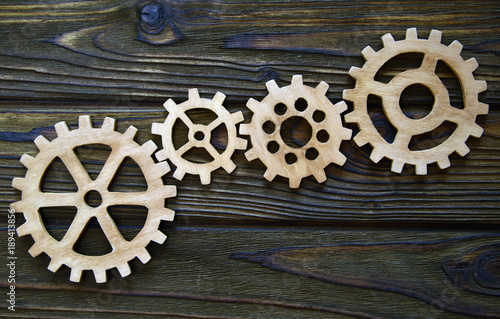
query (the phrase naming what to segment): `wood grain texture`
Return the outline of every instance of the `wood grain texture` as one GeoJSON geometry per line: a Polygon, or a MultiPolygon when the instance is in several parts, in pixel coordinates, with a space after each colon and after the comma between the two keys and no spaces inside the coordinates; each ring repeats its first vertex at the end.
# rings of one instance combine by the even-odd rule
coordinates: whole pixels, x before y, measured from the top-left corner
{"type": "MultiPolygon", "coordinates": [[[[136,140],[140,145],[150,140],[161,146],[161,137],[151,134],[151,124],[164,122],[168,112],[161,105],[171,97],[178,104],[188,99],[188,89],[198,88],[201,98],[212,98],[217,91],[227,95],[224,104],[230,113],[242,112],[247,125],[253,114],[245,105],[250,97],[260,101],[268,94],[265,83],[274,79],[279,87],[290,85],[293,75],[301,74],[305,84],[313,87],[324,80],[329,86],[327,96],[334,105],[342,100],[342,91],[356,87],[348,69],[363,66],[362,50],[369,45],[376,51],[382,48],[381,36],[390,32],[396,40],[404,39],[407,28],[417,28],[419,38],[427,38],[433,28],[442,31],[442,43],[448,45],[457,39],[463,46],[461,57],[479,61],[474,79],[488,82],[488,90],[479,94],[479,102],[489,104],[489,114],[476,118],[484,132],[481,138],[468,138],[468,156],[450,155],[451,166],[444,170],[429,164],[426,176],[415,176],[413,167],[406,165],[400,175],[391,172],[391,162],[385,158],[375,165],[369,158],[372,148],[343,140],[340,150],[347,158],[344,166],[329,165],[325,170],[327,180],[321,185],[312,177],[303,179],[299,188],[290,191],[288,180],[279,176],[270,183],[263,177],[266,167],[259,161],[247,162],[244,150],[237,150],[232,158],[237,167],[230,176],[220,168],[212,173],[210,185],[201,185],[198,176],[188,174],[179,182],[171,172],[163,177],[164,184],[177,186],[178,197],[167,199],[165,206],[177,212],[174,222],[161,224],[160,230],[169,237],[163,245],[147,245],[152,258],[146,265],[135,259],[130,263],[133,274],[122,279],[117,269],[108,270],[106,284],[96,284],[91,272],[83,271],[80,284],[68,282],[71,270],[63,265],[55,274],[46,269],[51,259],[44,254],[32,259],[27,252],[34,242],[30,236],[16,238],[17,313],[7,311],[7,303],[0,303],[0,316],[63,318],[447,318],[499,317],[498,255],[500,216],[499,186],[500,160],[500,70],[499,9],[497,1],[169,1],[121,1],[111,0],[79,1],[49,0],[42,3],[0,0],[0,189],[1,243],[8,235],[4,223],[9,205],[21,199],[21,192],[11,187],[12,178],[25,176],[26,168],[18,161],[23,154],[38,155],[34,139],[41,134],[51,141],[57,136],[53,125],[64,120],[72,131],[77,128],[79,115],[91,115],[94,127],[100,127],[107,116],[116,118],[116,130],[122,134],[131,124],[138,129],[136,140]]],[[[107,211],[126,240],[133,240],[147,219],[144,207],[123,205],[107,211]]],[[[126,159],[112,182],[112,191],[144,192],[147,183],[136,162],[126,159]]],[[[43,192],[66,193],[78,189],[62,161],[52,162],[41,186],[43,192]]],[[[74,206],[39,211],[49,233],[60,241],[75,217],[74,206]]],[[[103,255],[111,248],[98,224],[92,222],[73,248],[81,254],[103,255]]],[[[103,144],[92,144],[75,151],[90,176],[98,176],[110,152],[103,144]]],[[[419,119],[429,113],[433,97],[418,89],[402,96],[405,116],[419,119]]],[[[378,132],[388,141],[397,132],[385,115],[379,100],[368,97],[368,112],[378,132]]],[[[448,90],[452,107],[464,107],[459,80],[449,68],[438,64],[436,73],[448,90]]],[[[438,131],[410,140],[410,149],[426,149],[447,138],[456,127],[445,122],[438,131]]],[[[411,55],[386,63],[377,76],[383,81],[416,66],[420,57],[411,55]]],[[[306,125],[297,124],[284,137],[285,142],[302,144],[310,137],[306,125]]],[[[211,139],[218,152],[227,146],[227,134],[215,134],[211,139]]],[[[199,110],[189,115],[193,122],[207,123],[211,115],[199,110]]],[[[1,292],[8,289],[8,267],[1,266],[0,275],[1,292]]],[[[186,141],[186,130],[174,130],[174,144],[186,141]]],[[[344,124],[356,135],[358,128],[353,124],[344,124]]],[[[5,260],[6,247],[0,249],[0,257],[5,260]]],[[[15,225],[25,222],[19,214],[15,225]]],[[[349,101],[347,114],[354,109],[349,101]]],[[[191,158],[204,156],[195,152],[191,158]]]]}

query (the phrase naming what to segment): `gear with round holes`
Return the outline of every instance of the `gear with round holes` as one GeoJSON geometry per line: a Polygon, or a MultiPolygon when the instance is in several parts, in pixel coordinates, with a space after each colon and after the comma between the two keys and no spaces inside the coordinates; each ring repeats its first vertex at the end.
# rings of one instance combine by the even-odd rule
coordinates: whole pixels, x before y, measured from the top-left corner
{"type": "Polygon", "coordinates": [[[470,151],[465,143],[469,136],[481,137],[483,130],[475,121],[477,115],[488,113],[488,105],[478,101],[478,94],[486,90],[487,86],[485,81],[475,80],[473,73],[479,65],[474,58],[464,61],[461,56],[462,45],[456,40],[448,46],[441,43],[441,31],[432,30],[428,39],[418,39],[416,28],[407,29],[405,40],[395,41],[391,34],[382,36],[383,48],[376,53],[369,45],[362,52],[366,61],[362,68],[352,67],[348,73],[356,80],[355,89],[344,90],[343,98],[354,103],[354,111],[346,115],[346,122],[357,123],[360,131],[353,139],[360,146],[370,143],[374,148],[369,158],[377,164],[384,156],[392,160],[391,171],[401,174],[404,164],[415,165],[417,175],[427,175],[427,165],[436,161],[441,170],[450,166],[449,155],[455,151],[463,157],[470,151]],[[422,119],[411,119],[404,114],[400,106],[400,98],[403,90],[412,85],[422,85],[428,88],[434,96],[434,104],[430,113],[422,119]],[[385,63],[394,57],[406,53],[419,53],[424,54],[420,68],[407,70],[394,76],[388,84],[375,80],[375,76],[385,63]],[[382,99],[383,112],[397,131],[394,141],[390,144],[379,134],[368,113],[367,100],[370,94],[378,96],[382,99]],[[447,140],[436,146],[422,150],[410,150],[409,145],[412,137],[433,131],[445,121],[456,123],[456,128],[447,140]],[[460,82],[463,93],[464,109],[451,106],[448,90],[436,74],[436,66],[439,61],[444,62],[455,74],[460,82]]]}
{"type": "Polygon", "coordinates": [[[164,104],[165,108],[169,113],[164,123],[153,123],[152,128],[152,133],[162,137],[162,143],[164,148],[155,154],[159,161],[164,161],[168,158],[176,167],[174,177],[179,180],[182,180],[186,173],[199,176],[202,184],[210,184],[211,180],[211,173],[215,170],[221,167],[229,174],[237,167],[231,159],[231,158],[236,149],[243,150],[247,148],[247,141],[238,137],[237,136],[236,124],[244,120],[242,112],[229,113],[222,104],[226,96],[218,91],[212,99],[200,98],[198,90],[194,88],[189,90],[189,96],[188,100],[178,105],[171,99],[167,100],[164,104]],[[207,125],[196,124],[187,116],[186,112],[193,109],[207,109],[213,112],[217,115],[216,119],[207,125]],[[173,129],[174,125],[179,118],[188,127],[188,142],[176,150],[173,141],[173,129]],[[227,130],[227,144],[225,149],[220,155],[211,142],[212,131],[224,123],[227,130]],[[184,158],[183,155],[193,147],[204,148],[213,159],[212,161],[204,163],[196,163],[184,158]]]}
{"type": "Polygon", "coordinates": [[[54,125],[58,136],[50,142],[43,136],[38,136],[34,141],[40,152],[34,157],[24,154],[19,161],[28,169],[25,178],[13,178],[12,186],[22,192],[21,200],[12,204],[11,208],[17,212],[23,212],[26,222],[17,229],[19,236],[32,235],[35,244],[28,251],[34,257],[45,252],[51,259],[48,269],[55,273],[63,264],[71,268],[70,281],[79,282],[83,270],[92,270],[97,283],[106,282],[106,270],[116,267],[123,278],[131,273],[128,262],[137,256],[144,264],[151,258],[145,247],[152,241],[162,244],[167,237],[158,229],[162,220],[172,221],[175,213],[165,207],[165,199],[176,196],[176,187],[163,184],[162,178],[170,169],[165,162],[155,164],[151,156],[157,147],[151,140],[141,146],[134,141],[137,128],[130,126],[124,134],[114,131],[114,118],[105,118],[101,128],[93,128],[89,116],[80,116],[78,129],[70,130],[64,121],[54,125]],[[129,205],[144,206],[149,210],[144,226],[134,239],[129,241],[125,240],[106,209],[113,205],[129,205]],[[125,157],[130,157],[139,165],[147,183],[147,190],[143,192],[110,192],[108,187],[125,157]],[[74,251],[73,247],[92,217],[97,220],[112,248],[110,253],[99,256],[84,255],[74,251]],[[63,238],[59,241],[52,237],[47,231],[38,210],[44,207],[72,206],[77,208],[77,213],[63,238]],[[60,158],[72,176],[78,188],[76,192],[62,193],[42,192],[40,188],[46,171],[56,157],[60,158]],[[77,147],[90,144],[103,144],[111,147],[111,152],[97,178],[93,181],[73,150],[77,147]],[[98,192],[103,200],[97,207],[90,206],[84,197],[90,192],[98,192]]]}
{"type": "Polygon", "coordinates": [[[343,101],[333,105],[326,96],[329,85],[323,81],[314,88],[304,85],[301,75],[294,75],[291,85],[279,88],[274,79],[266,83],[269,94],[260,102],[250,99],[246,105],[253,113],[251,123],[240,125],[240,134],[250,135],[253,148],[245,153],[246,157],[249,161],[259,158],[267,168],[264,176],[268,181],[272,181],[276,175],[289,178],[289,188],[298,188],[303,178],[313,175],[318,182],[323,182],[327,179],[324,170],[331,162],[342,166],[347,158],[339,151],[342,140],[349,140],[351,136],[351,130],[343,127],[340,114],[348,108],[343,101]],[[286,143],[280,131],[288,125],[284,123],[300,118],[305,119],[311,127],[312,133],[309,140],[303,145],[292,146],[286,143]]]}

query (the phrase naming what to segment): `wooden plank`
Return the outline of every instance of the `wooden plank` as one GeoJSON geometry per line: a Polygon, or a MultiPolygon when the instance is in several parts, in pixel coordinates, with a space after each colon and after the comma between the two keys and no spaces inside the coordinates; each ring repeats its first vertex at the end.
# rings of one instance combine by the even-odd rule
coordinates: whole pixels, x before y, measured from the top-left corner
{"type": "MultiPolygon", "coordinates": [[[[424,177],[413,175],[413,168],[406,167],[401,176],[390,172],[390,160],[375,165],[368,159],[369,147],[358,148],[353,142],[344,142],[341,149],[348,159],[343,168],[332,164],[326,168],[328,179],[323,185],[318,183],[311,177],[305,178],[299,190],[289,190],[287,179],[278,177],[271,183],[263,178],[265,167],[257,161],[249,162],[244,158],[243,151],[237,151],[233,158],[238,168],[230,175],[221,169],[214,171],[211,185],[200,185],[198,176],[188,175],[181,181],[174,179],[171,172],[166,175],[165,183],[178,186],[178,196],[168,201],[168,207],[176,210],[176,223],[265,223],[269,222],[288,223],[318,223],[359,222],[396,224],[403,222],[416,225],[420,223],[475,223],[496,224],[500,222],[498,194],[499,145],[498,141],[499,113],[494,111],[479,121],[486,130],[482,139],[470,138],[468,142],[471,152],[464,159],[455,154],[451,156],[452,167],[442,171],[435,165],[429,165],[429,174],[424,177]]],[[[20,199],[20,192],[10,187],[12,178],[25,176],[26,170],[18,160],[24,152],[35,157],[38,151],[33,141],[40,133],[51,140],[56,137],[53,124],[64,119],[73,130],[77,127],[77,117],[88,104],[66,104],[66,110],[61,110],[59,103],[48,102],[38,107],[9,102],[2,105],[1,155],[2,188],[1,208],[5,211],[10,203],[20,199]]],[[[104,116],[113,116],[116,120],[117,131],[123,132],[131,125],[139,128],[136,140],[140,145],[150,139],[161,145],[159,137],[150,135],[149,130],[153,122],[162,122],[167,113],[153,103],[139,106],[108,107],[102,104],[98,107],[92,106],[94,126],[100,127],[104,116]]],[[[121,191],[137,191],[146,186],[141,170],[130,166],[118,173],[121,178],[117,183],[121,191]]],[[[68,192],[71,188],[71,177],[63,174],[64,165],[44,179],[51,191],[68,192]]],[[[91,174],[97,175],[109,154],[93,152],[91,156],[83,159],[91,174]]],[[[248,119],[249,112],[242,104],[229,105],[230,112],[242,110],[248,119]]],[[[137,211],[120,209],[119,213],[123,218],[132,217],[137,211]]],[[[73,215],[69,212],[52,214],[71,221],[73,215]]],[[[134,224],[140,221],[131,219],[124,222],[134,224]]]]}
{"type": "MultiPolygon", "coordinates": [[[[28,236],[16,240],[16,312],[10,316],[24,316],[90,318],[105,318],[119,315],[134,318],[146,318],[159,316],[197,318],[253,318],[257,317],[316,318],[429,318],[468,318],[472,316],[499,317],[498,290],[479,285],[476,280],[490,276],[489,285],[499,284],[498,269],[493,266],[498,261],[499,233],[413,231],[396,229],[391,231],[281,228],[260,229],[254,228],[209,228],[161,227],[170,236],[164,245],[152,244],[148,246],[153,258],[146,264],[142,264],[136,259],[131,262],[133,274],[129,277],[121,278],[116,270],[108,271],[109,282],[96,285],[92,273],[84,271],[81,284],[68,282],[69,269],[64,267],[54,274],[46,270],[49,260],[45,254],[34,259],[25,252],[33,242],[28,236]],[[469,266],[461,266],[459,273],[468,273],[476,290],[465,290],[463,285],[453,283],[455,266],[449,262],[464,257],[470,261],[469,266]],[[492,258],[489,264],[482,262],[488,253],[492,258]],[[477,266],[484,267],[478,278],[477,266]],[[266,266],[248,262],[244,259],[256,261],[266,266]]],[[[5,289],[8,268],[0,267],[0,285],[5,289]]],[[[98,250],[98,244],[92,243],[87,249],[98,250]]]]}

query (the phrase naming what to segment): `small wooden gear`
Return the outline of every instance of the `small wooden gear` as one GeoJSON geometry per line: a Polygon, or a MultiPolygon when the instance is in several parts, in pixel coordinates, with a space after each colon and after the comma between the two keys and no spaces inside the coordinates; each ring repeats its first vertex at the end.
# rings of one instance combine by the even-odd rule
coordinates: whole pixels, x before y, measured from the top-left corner
{"type": "Polygon", "coordinates": [[[332,162],[342,166],[347,159],[339,150],[342,140],[348,140],[351,136],[351,130],[343,127],[340,114],[348,108],[343,101],[333,105],[326,96],[329,85],[323,81],[315,88],[304,86],[301,75],[294,75],[290,86],[279,88],[275,81],[271,80],[266,83],[269,93],[261,102],[251,99],[247,102],[247,107],[254,113],[250,124],[241,124],[240,129],[241,134],[250,135],[253,148],[246,152],[246,158],[250,161],[259,158],[267,168],[264,177],[271,182],[278,175],[289,178],[289,188],[298,188],[303,178],[313,175],[319,183],[326,181],[324,168],[332,162]],[[304,118],[312,126],[312,134],[310,140],[303,146],[292,147],[286,143],[281,135],[281,128],[284,122],[294,117],[304,118]]]}
{"type": "Polygon", "coordinates": [[[151,140],[141,146],[133,140],[137,129],[131,126],[122,134],[114,131],[114,120],[106,117],[101,128],[93,128],[89,116],[79,116],[79,129],[70,130],[64,121],[55,125],[57,138],[49,142],[44,136],[38,136],[34,141],[40,152],[34,157],[24,154],[20,161],[28,169],[25,178],[14,178],[12,186],[22,192],[22,199],[10,206],[17,212],[23,212],[26,222],[16,230],[20,236],[31,235],[35,242],[28,252],[34,257],[44,252],[52,259],[47,269],[55,272],[64,264],[71,268],[70,281],[79,282],[83,270],[92,270],[98,283],[106,282],[106,270],[116,267],[124,278],[131,272],[128,262],[137,256],[144,264],[151,258],[145,247],[152,241],[162,244],[167,238],[158,228],[162,220],[173,221],[174,212],[164,207],[165,199],[176,196],[176,187],[163,185],[162,176],[170,170],[166,162],[155,164],[151,156],[156,149],[156,145],[151,140]],[[148,214],[144,226],[134,239],[130,241],[125,240],[106,209],[113,205],[138,205],[148,208],[148,214]],[[147,190],[143,192],[110,192],[108,187],[125,157],[130,157],[139,165],[147,183],[147,190]],[[74,251],[73,247],[92,217],[96,217],[112,248],[110,253],[100,256],[83,255],[74,251]],[[46,230],[38,210],[43,207],[61,207],[63,206],[76,206],[77,213],[64,237],[59,241],[52,237],[46,230]],[[42,192],[40,188],[46,171],[56,157],[60,158],[76,182],[78,190],[72,193],[56,193],[42,192]],[[112,150],[100,173],[96,179],[92,180],[75,153],[73,148],[89,144],[102,144],[110,146],[112,150]],[[102,203],[97,207],[91,207],[86,203],[85,196],[90,191],[98,191],[102,198],[102,203]]]}
{"type": "Polygon", "coordinates": [[[390,33],[382,37],[384,47],[376,53],[369,45],[361,52],[366,60],[362,68],[352,67],[348,73],[357,81],[354,89],[344,90],[343,99],[354,102],[354,111],[346,115],[346,121],[357,123],[360,131],[353,139],[360,146],[370,143],[373,147],[370,159],[377,164],[384,156],[392,160],[391,171],[400,173],[405,163],[416,166],[416,174],[423,175],[427,174],[427,165],[436,161],[441,170],[450,166],[449,155],[455,151],[463,157],[470,151],[465,143],[469,136],[481,137],[483,129],[475,123],[477,114],[488,114],[488,105],[478,101],[478,94],[486,90],[487,82],[474,79],[473,72],[479,65],[474,58],[464,61],[461,56],[462,45],[456,40],[448,46],[441,43],[441,32],[433,29],[428,39],[418,39],[416,28],[407,29],[406,39],[396,42],[390,33]],[[399,103],[401,94],[404,89],[415,84],[425,85],[436,98],[431,112],[422,119],[411,119],[404,114],[399,103]],[[387,84],[375,80],[376,72],[388,61],[402,53],[424,53],[422,64],[419,68],[405,71],[397,75],[387,84]],[[382,98],[383,111],[397,131],[393,144],[388,142],[378,133],[368,114],[367,99],[371,93],[382,98]],[[447,140],[432,148],[415,151],[409,150],[409,142],[413,136],[430,132],[445,121],[451,121],[458,126],[447,140]],[[453,70],[460,82],[463,91],[464,109],[459,109],[451,106],[448,91],[435,72],[438,61],[443,61],[453,70]]]}
{"type": "Polygon", "coordinates": [[[247,141],[238,137],[237,136],[236,124],[244,120],[242,112],[230,113],[226,110],[222,104],[225,98],[224,94],[217,92],[212,100],[199,97],[198,89],[190,89],[188,94],[189,96],[188,100],[178,105],[171,98],[164,103],[164,107],[169,113],[164,123],[152,123],[152,133],[162,137],[162,143],[164,148],[155,154],[159,161],[164,161],[168,159],[177,167],[173,176],[179,180],[183,179],[185,173],[199,175],[202,184],[210,184],[211,180],[211,172],[221,167],[230,174],[236,167],[231,157],[236,149],[244,150],[247,146],[247,141]],[[207,109],[213,112],[217,115],[216,119],[207,125],[198,124],[194,124],[191,119],[187,116],[186,112],[190,110],[199,108],[202,109],[207,109]],[[222,155],[215,149],[211,142],[211,132],[222,124],[226,126],[228,137],[227,145],[222,155]],[[176,150],[173,141],[173,127],[178,118],[189,128],[188,137],[188,142],[176,150]],[[206,163],[197,163],[187,160],[182,156],[193,147],[204,148],[214,160],[206,163]]]}

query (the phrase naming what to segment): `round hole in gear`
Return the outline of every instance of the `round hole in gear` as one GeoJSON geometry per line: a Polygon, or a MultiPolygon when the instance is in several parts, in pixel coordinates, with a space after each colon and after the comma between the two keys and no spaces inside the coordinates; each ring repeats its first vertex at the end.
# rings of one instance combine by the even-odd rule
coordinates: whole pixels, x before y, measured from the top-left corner
{"type": "Polygon", "coordinates": [[[268,134],[272,134],[275,130],[275,124],[271,121],[266,121],[263,125],[262,127],[265,133],[266,132],[268,134]]]}
{"type": "Polygon", "coordinates": [[[195,139],[199,141],[203,141],[204,137],[205,139],[205,134],[203,132],[199,131],[194,134],[195,139]]]}
{"type": "Polygon", "coordinates": [[[268,151],[273,154],[277,153],[278,152],[280,148],[278,143],[275,141],[270,141],[267,146],[268,151]]]}
{"type": "Polygon", "coordinates": [[[297,162],[297,156],[293,153],[289,153],[285,155],[285,159],[287,163],[287,164],[291,165],[297,162]]]}
{"type": "Polygon", "coordinates": [[[99,192],[94,190],[91,190],[85,194],[84,199],[85,203],[89,206],[94,208],[99,207],[102,203],[102,197],[99,192]]]}
{"type": "Polygon", "coordinates": [[[400,107],[403,112],[408,118],[413,119],[421,119],[428,115],[432,110],[435,100],[434,96],[430,90],[426,86],[419,84],[414,84],[405,88],[401,94],[399,102],[400,107]]]}
{"type": "Polygon", "coordinates": [[[314,148],[309,148],[306,152],[306,154],[305,155],[308,160],[314,160],[319,156],[319,152],[314,148]]]}
{"type": "Polygon", "coordinates": [[[322,143],[326,143],[329,139],[330,138],[329,133],[325,130],[320,130],[316,135],[317,140],[322,143]]]}
{"type": "Polygon", "coordinates": [[[317,110],[313,113],[313,119],[316,123],[320,123],[324,120],[326,115],[325,114],[323,111],[317,110]]]}
{"type": "Polygon", "coordinates": [[[293,148],[298,148],[302,147],[308,143],[311,139],[312,135],[312,128],[308,121],[304,118],[300,116],[292,116],[284,121],[281,125],[280,131],[281,137],[285,143],[289,146],[293,148]]]}
{"type": "Polygon", "coordinates": [[[306,110],[308,106],[308,105],[307,101],[303,98],[300,98],[296,100],[294,105],[296,110],[300,112],[302,112],[306,110]]]}
{"type": "Polygon", "coordinates": [[[287,107],[286,105],[282,103],[279,103],[275,105],[274,110],[277,115],[284,115],[287,111],[287,107]]]}

